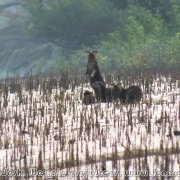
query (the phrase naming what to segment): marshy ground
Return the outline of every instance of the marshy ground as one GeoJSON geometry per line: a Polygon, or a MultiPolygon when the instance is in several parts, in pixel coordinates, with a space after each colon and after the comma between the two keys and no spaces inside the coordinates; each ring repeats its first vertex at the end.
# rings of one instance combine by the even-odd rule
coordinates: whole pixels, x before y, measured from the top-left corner
{"type": "MultiPolygon", "coordinates": [[[[143,91],[143,98],[139,103],[131,105],[125,104],[122,105],[119,101],[114,101],[110,103],[96,103],[89,105],[82,104],[83,91],[88,90],[92,90],[87,80],[80,76],[64,74],[47,76],[31,76],[27,78],[14,78],[1,80],[0,85],[0,167],[1,172],[6,172],[2,169],[13,170],[21,170],[24,174],[24,179],[38,179],[37,175],[31,176],[29,169],[33,168],[38,170],[47,171],[57,170],[66,172],[66,179],[70,170],[75,172],[88,170],[94,172],[103,170],[107,173],[118,171],[124,177],[129,172],[137,171],[154,173],[164,171],[163,178],[167,177],[166,171],[178,172],[180,168],[180,150],[179,146],[180,134],[180,73],[176,72],[172,74],[156,74],[152,75],[151,73],[128,76],[115,76],[110,75],[106,77],[106,81],[110,84],[114,82],[119,82],[125,87],[135,84],[141,87],[143,91]]],[[[105,174],[98,179],[118,179],[118,177],[105,174]]],[[[87,179],[87,177],[81,175],[77,176],[72,175],[74,179],[87,179]]],[[[51,179],[65,179],[65,177],[55,176],[51,179]]],[[[134,176],[130,179],[140,179],[140,176],[134,176]]],[[[45,173],[41,178],[47,179],[45,173]]],[[[147,178],[146,174],[140,174],[147,178]]],[[[172,179],[178,177],[172,175],[172,179]]],[[[20,178],[16,176],[12,178],[20,178]]],[[[90,177],[95,179],[98,177],[90,177]]]]}

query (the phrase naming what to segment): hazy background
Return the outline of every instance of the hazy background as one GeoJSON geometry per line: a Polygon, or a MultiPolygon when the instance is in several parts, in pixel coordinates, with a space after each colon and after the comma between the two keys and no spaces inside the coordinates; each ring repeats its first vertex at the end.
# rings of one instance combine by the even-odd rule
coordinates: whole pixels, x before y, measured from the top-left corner
{"type": "Polygon", "coordinates": [[[86,60],[86,55],[85,51],[88,49],[96,49],[98,52],[98,60],[102,70],[112,72],[137,71],[141,69],[147,69],[151,68],[159,70],[180,68],[180,1],[174,0],[101,0],[94,1],[90,0],[29,0],[0,0],[0,77],[23,75],[27,75],[31,72],[34,74],[41,72],[47,73],[50,72],[59,72],[67,69],[72,72],[84,72],[86,60]]]}

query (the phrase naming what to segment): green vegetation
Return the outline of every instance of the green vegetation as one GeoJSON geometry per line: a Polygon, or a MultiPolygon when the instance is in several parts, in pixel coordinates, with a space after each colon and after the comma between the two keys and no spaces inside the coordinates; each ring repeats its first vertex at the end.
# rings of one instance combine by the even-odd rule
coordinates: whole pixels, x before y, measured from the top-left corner
{"type": "Polygon", "coordinates": [[[137,70],[142,67],[145,68],[156,68],[161,69],[175,67],[180,67],[180,1],[174,0],[135,0],[131,1],[127,0],[99,0],[95,1],[89,0],[78,0],[74,1],[70,0],[56,0],[51,1],[33,0],[23,2],[22,5],[29,13],[28,19],[24,25],[25,29],[33,36],[58,45],[62,49],[56,62],[55,68],[62,71],[65,67],[71,70],[83,70],[86,56],[84,52],[87,49],[98,49],[98,60],[104,70],[114,70],[123,71],[131,69],[137,70]]]}

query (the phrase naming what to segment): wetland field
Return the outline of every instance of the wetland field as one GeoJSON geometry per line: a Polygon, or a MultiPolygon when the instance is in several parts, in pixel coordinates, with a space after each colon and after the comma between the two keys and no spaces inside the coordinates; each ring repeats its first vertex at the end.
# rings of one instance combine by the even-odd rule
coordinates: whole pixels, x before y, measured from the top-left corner
{"type": "Polygon", "coordinates": [[[8,179],[94,179],[156,179],[157,177],[163,179],[177,179],[180,174],[180,109],[180,72],[158,74],[160,73],[149,73],[142,74],[118,76],[109,74],[105,77],[107,84],[120,83],[124,87],[134,84],[140,86],[143,92],[143,98],[138,104],[121,104],[120,101],[114,101],[110,103],[96,103],[89,105],[82,104],[83,92],[87,90],[93,91],[84,75],[71,75],[67,73],[45,76],[41,75],[24,78],[8,78],[0,81],[0,168],[1,176],[8,179]]]}

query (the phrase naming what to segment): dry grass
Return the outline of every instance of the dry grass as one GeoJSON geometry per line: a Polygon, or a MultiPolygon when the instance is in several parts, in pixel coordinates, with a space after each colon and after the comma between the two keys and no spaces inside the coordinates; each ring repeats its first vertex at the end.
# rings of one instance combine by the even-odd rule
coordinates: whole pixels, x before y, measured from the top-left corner
{"type": "Polygon", "coordinates": [[[12,167],[12,169],[22,169],[27,170],[35,167],[39,170],[50,169],[48,170],[63,169],[68,169],[86,166],[93,170],[102,167],[107,170],[118,169],[127,170],[136,168],[136,170],[156,168],[170,170],[179,168],[180,156],[179,144],[180,132],[180,74],[177,72],[170,75],[166,74],[162,75],[140,74],[130,76],[110,76],[109,74],[107,78],[110,85],[113,81],[120,82],[125,86],[132,84],[138,84],[143,90],[143,99],[139,104],[133,105],[123,105],[118,102],[114,102],[107,104],[101,103],[97,103],[87,106],[82,104],[82,95],[85,89],[90,88],[87,84],[86,79],[80,76],[71,76],[66,72],[59,75],[54,75],[46,77],[42,76],[31,76],[26,79],[11,79],[1,80],[0,85],[0,147],[1,151],[0,160],[0,169],[12,167]]]}

